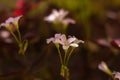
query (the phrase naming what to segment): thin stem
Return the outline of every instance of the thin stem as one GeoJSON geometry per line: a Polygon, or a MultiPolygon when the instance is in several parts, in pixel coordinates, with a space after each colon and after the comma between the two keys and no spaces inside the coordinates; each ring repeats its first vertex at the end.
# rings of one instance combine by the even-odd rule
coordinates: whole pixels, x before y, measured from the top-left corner
{"type": "Polygon", "coordinates": [[[59,54],[61,65],[63,65],[63,62],[61,53],[59,48],[59,44],[56,44],[57,49],[59,54]]]}
{"type": "Polygon", "coordinates": [[[66,66],[64,66],[65,78],[65,80],[69,80],[69,68],[66,66]]]}
{"type": "Polygon", "coordinates": [[[19,29],[17,29],[17,31],[20,43],[22,40],[21,35],[19,29]]]}
{"type": "Polygon", "coordinates": [[[66,65],[65,62],[66,64],[67,52],[69,50],[65,50],[64,61],[64,65],[66,65]]]}
{"type": "Polygon", "coordinates": [[[9,31],[15,39],[18,44],[20,43],[15,34],[10,30],[9,31]]]}
{"type": "Polygon", "coordinates": [[[69,80],[69,69],[66,65],[62,65],[61,67],[61,71],[60,75],[66,80],[69,80]]]}
{"type": "Polygon", "coordinates": [[[66,80],[69,80],[69,72],[66,72],[66,78],[65,76],[66,80]]]}
{"type": "Polygon", "coordinates": [[[19,45],[19,53],[24,55],[24,52],[23,48],[24,46],[22,45],[24,44],[20,42],[19,45]]]}
{"type": "Polygon", "coordinates": [[[72,48],[68,56],[66,61],[66,65],[68,65],[68,62],[72,53],[74,49],[75,48],[72,48]]]}
{"type": "MultiPolygon", "coordinates": [[[[23,46],[21,41],[19,41],[15,34],[11,31],[9,30],[12,35],[16,41],[19,47],[20,52],[21,50],[22,49],[23,49],[23,46]]],[[[22,51],[21,53],[24,54],[23,50],[22,51]]]]}

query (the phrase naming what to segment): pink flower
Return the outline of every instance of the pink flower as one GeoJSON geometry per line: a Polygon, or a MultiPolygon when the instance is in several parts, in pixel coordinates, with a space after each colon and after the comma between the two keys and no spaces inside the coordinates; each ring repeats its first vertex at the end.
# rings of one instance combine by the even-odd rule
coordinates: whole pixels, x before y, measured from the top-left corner
{"type": "Polygon", "coordinates": [[[44,18],[45,21],[52,22],[58,22],[64,24],[64,25],[68,25],[70,23],[75,24],[75,20],[69,18],[65,18],[67,15],[68,13],[69,12],[62,9],[58,11],[54,9],[50,15],[44,18]]]}
{"type": "Polygon", "coordinates": [[[114,78],[120,80],[120,72],[113,72],[114,76],[114,78]]]}
{"type": "Polygon", "coordinates": [[[113,47],[120,49],[120,39],[114,39],[110,42],[113,47]]]}
{"type": "Polygon", "coordinates": [[[12,43],[13,41],[10,37],[10,33],[8,31],[4,30],[3,30],[1,31],[0,32],[0,37],[4,42],[8,43],[12,43]]]}
{"type": "Polygon", "coordinates": [[[78,47],[79,45],[77,44],[81,43],[85,43],[83,42],[85,41],[79,40],[75,37],[73,36],[72,38],[71,36],[67,39],[65,35],[63,34],[61,37],[61,43],[60,43],[65,51],[67,49],[71,46],[72,47],[78,47]]]}
{"type": "Polygon", "coordinates": [[[83,42],[85,41],[79,40],[75,37],[73,36],[72,38],[71,36],[67,39],[66,35],[64,34],[55,34],[55,37],[50,37],[52,38],[47,39],[47,43],[53,42],[55,44],[59,44],[63,46],[61,47],[65,50],[67,50],[70,46],[73,47],[78,47],[79,45],[77,44],[81,43],[85,43],[83,42]]]}
{"type": "Polygon", "coordinates": [[[19,19],[23,16],[19,16],[14,18],[12,17],[8,18],[5,22],[0,25],[1,26],[3,26],[7,28],[11,28],[10,27],[14,29],[14,27],[18,28],[18,23],[19,19]]]}

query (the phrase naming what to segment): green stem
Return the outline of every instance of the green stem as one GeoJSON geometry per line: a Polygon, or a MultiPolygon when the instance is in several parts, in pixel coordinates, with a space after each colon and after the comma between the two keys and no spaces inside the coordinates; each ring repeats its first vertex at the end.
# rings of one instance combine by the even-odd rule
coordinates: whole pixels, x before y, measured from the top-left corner
{"type": "Polygon", "coordinates": [[[17,29],[17,31],[20,43],[22,40],[21,35],[19,29],[17,29]]]}
{"type": "Polygon", "coordinates": [[[15,34],[10,30],[9,31],[14,38],[18,44],[20,43],[15,34]]]}
{"type": "Polygon", "coordinates": [[[66,65],[66,74],[65,79],[68,80],[69,80],[69,70],[66,65]]]}
{"type": "Polygon", "coordinates": [[[21,42],[17,45],[19,45],[19,54],[23,54],[24,56],[24,52],[23,47],[24,47],[22,42],[21,42]]]}
{"type": "Polygon", "coordinates": [[[69,69],[66,65],[62,65],[61,74],[61,76],[65,78],[65,80],[69,80],[69,69]]]}
{"type": "Polygon", "coordinates": [[[66,65],[68,65],[68,62],[72,53],[74,49],[73,47],[68,55],[66,62],[66,65]]]}
{"type": "Polygon", "coordinates": [[[57,49],[59,54],[61,65],[63,65],[63,62],[61,53],[59,48],[59,44],[56,44],[57,49]]]}
{"type": "Polygon", "coordinates": [[[67,50],[65,50],[64,61],[64,65],[67,65],[65,64],[66,62],[67,54],[67,50]]]}

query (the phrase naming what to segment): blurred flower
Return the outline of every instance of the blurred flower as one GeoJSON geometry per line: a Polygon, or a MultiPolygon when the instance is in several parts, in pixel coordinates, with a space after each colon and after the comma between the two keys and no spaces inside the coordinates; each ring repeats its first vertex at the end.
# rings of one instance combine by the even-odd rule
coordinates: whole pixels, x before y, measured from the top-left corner
{"type": "Polygon", "coordinates": [[[14,12],[15,17],[16,16],[23,15],[24,13],[23,9],[24,5],[24,0],[17,0],[16,5],[16,10],[14,12]]]}
{"type": "Polygon", "coordinates": [[[111,41],[111,45],[115,47],[116,48],[120,48],[120,39],[115,39],[111,41]]]}
{"type": "Polygon", "coordinates": [[[11,34],[7,31],[1,31],[0,33],[0,37],[4,38],[8,38],[10,35],[11,34]]]}
{"type": "Polygon", "coordinates": [[[101,46],[110,48],[114,48],[113,47],[117,49],[120,49],[120,39],[119,38],[117,39],[108,40],[104,39],[100,39],[96,40],[96,43],[101,46]]]}
{"type": "Polygon", "coordinates": [[[75,24],[75,20],[68,18],[64,19],[62,22],[64,25],[68,25],[70,23],[75,24]]]}
{"type": "Polygon", "coordinates": [[[118,17],[117,13],[113,11],[107,11],[106,14],[107,17],[111,19],[117,19],[118,17]]]}
{"type": "Polygon", "coordinates": [[[97,44],[102,45],[100,46],[110,47],[110,45],[109,41],[108,41],[105,39],[101,39],[103,38],[96,40],[97,44]]]}
{"type": "Polygon", "coordinates": [[[5,22],[6,23],[2,23],[0,26],[3,26],[7,28],[8,29],[12,29],[13,31],[15,27],[16,28],[18,29],[18,23],[19,19],[23,16],[19,16],[14,18],[12,17],[8,18],[5,22]]]}
{"type": "Polygon", "coordinates": [[[10,37],[10,33],[8,31],[4,30],[2,31],[0,31],[0,38],[3,38],[1,39],[7,43],[12,43],[13,41],[10,37]]]}
{"type": "Polygon", "coordinates": [[[114,78],[120,80],[120,72],[113,72],[114,76],[114,78]]]}
{"type": "Polygon", "coordinates": [[[54,37],[47,39],[47,43],[48,43],[52,42],[56,44],[61,44],[64,50],[67,50],[70,46],[73,47],[78,47],[79,46],[78,43],[85,43],[83,42],[85,41],[79,40],[75,37],[73,36],[72,38],[71,36],[67,39],[65,34],[55,34],[55,37],[54,37]]]}
{"type": "Polygon", "coordinates": [[[69,12],[62,9],[58,11],[54,9],[50,15],[44,18],[45,21],[52,22],[58,22],[64,24],[64,25],[68,25],[70,23],[75,24],[75,20],[69,18],[65,18],[67,15],[68,13],[69,12]]]}
{"type": "Polygon", "coordinates": [[[31,6],[32,5],[28,4],[30,3],[25,0],[17,0],[16,5],[16,7],[14,11],[13,12],[14,15],[17,16],[23,15],[28,11],[30,10],[31,6]]]}
{"type": "Polygon", "coordinates": [[[105,62],[103,60],[98,66],[99,69],[104,72],[110,75],[112,75],[112,73],[105,62]]]}

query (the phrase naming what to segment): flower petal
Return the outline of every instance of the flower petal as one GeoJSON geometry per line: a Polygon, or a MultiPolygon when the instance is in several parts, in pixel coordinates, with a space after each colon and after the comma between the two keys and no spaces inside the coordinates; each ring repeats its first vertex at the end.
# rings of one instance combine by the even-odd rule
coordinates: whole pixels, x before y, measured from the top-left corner
{"type": "Polygon", "coordinates": [[[76,23],[75,20],[68,18],[65,19],[61,22],[66,25],[71,24],[69,23],[74,24],[76,23]]]}
{"type": "Polygon", "coordinates": [[[116,76],[114,76],[116,80],[117,79],[120,80],[120,72],[114,72],[112,73],[116,76]]]}
{"type": "Polygon", "coordinates": [[[78,47],[79,45],[75,43],[71,43],[73,44],[70,44],[70,46],[74,47],[78,47]]]}
{"type": "Polygon", "coordinates": [[[48,39],[47,40],[47,44],[50,44],[48,43],[53,42],[54,38],[50,38],[48,39]]]}
{"type": "Polygon", "coordinates": [[[71,37],[68,39],[68,43],[71,43],[77,39],[75,37],[71,37]]]}

